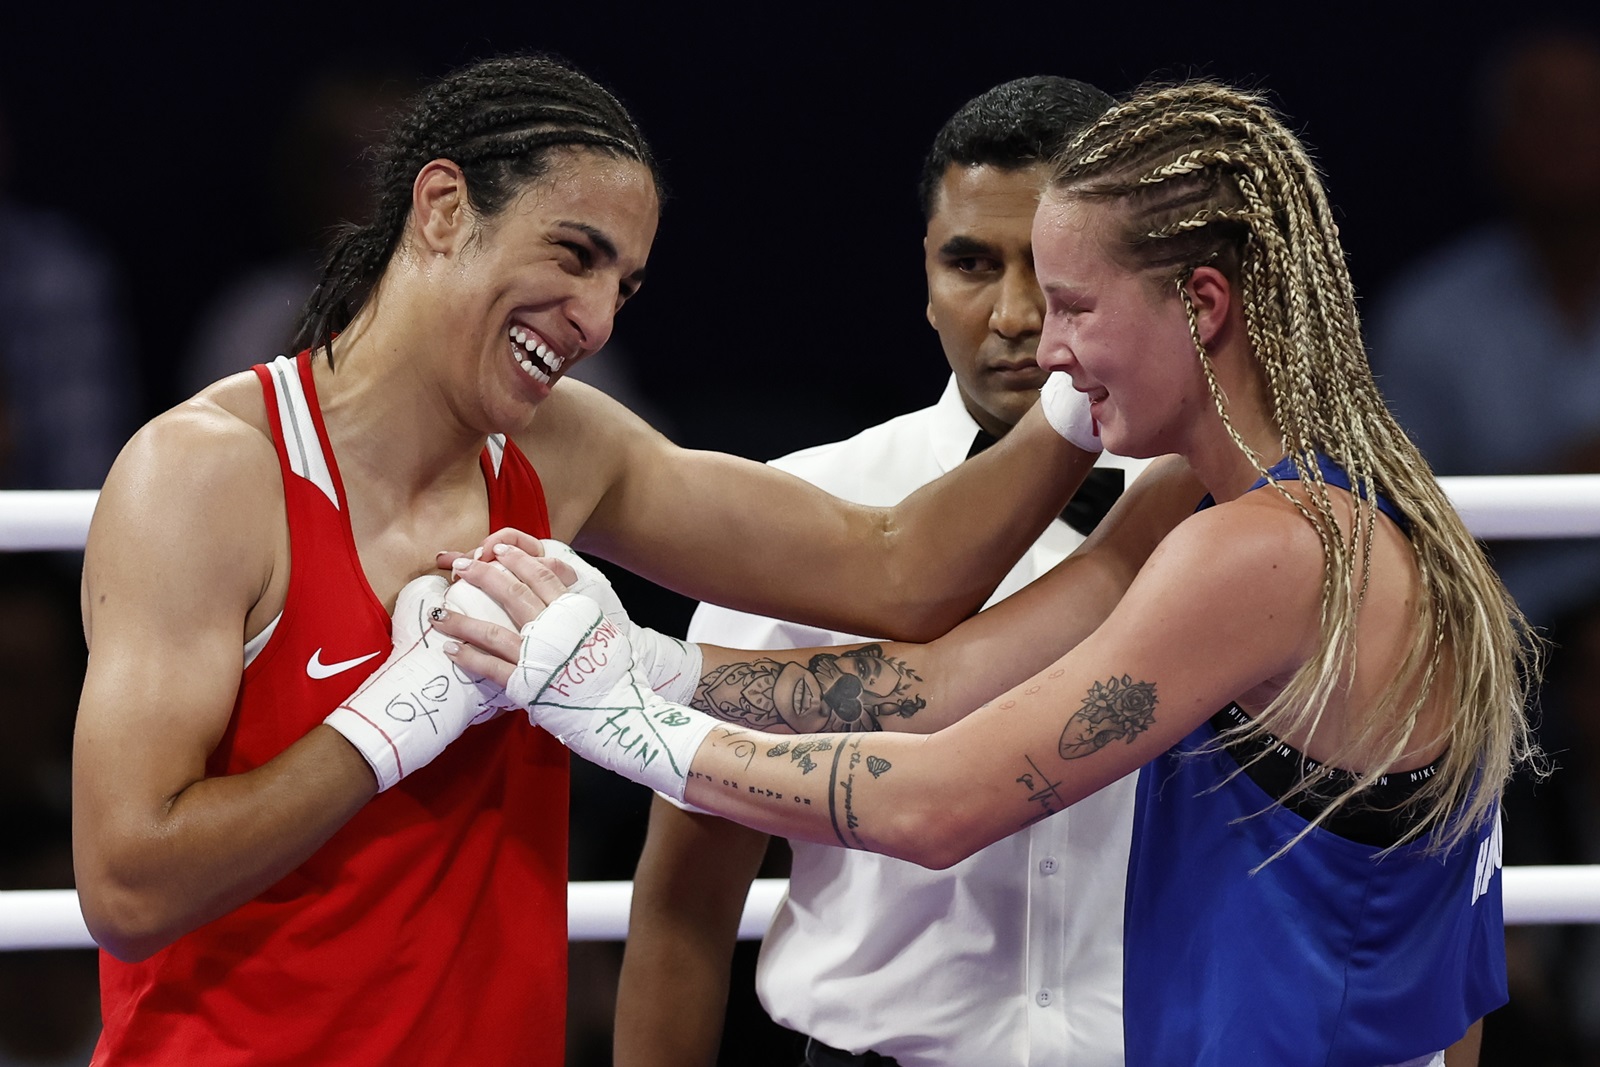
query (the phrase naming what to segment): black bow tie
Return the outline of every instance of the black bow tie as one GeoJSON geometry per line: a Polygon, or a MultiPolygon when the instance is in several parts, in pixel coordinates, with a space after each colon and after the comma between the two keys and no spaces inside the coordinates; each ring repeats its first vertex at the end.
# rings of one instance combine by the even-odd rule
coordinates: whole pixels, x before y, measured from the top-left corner
{"type": "MultiPolygon", "coordinates": [[[[1120,468],[1095,466],[1061,513],[1061,519],[1077,532],[1087,537],[1110,510],[1125,489],[1125,471],[1120,468]]],[[[967,455],[969,459],[997,442],[997,438],[980,428],[967,455]]]]}

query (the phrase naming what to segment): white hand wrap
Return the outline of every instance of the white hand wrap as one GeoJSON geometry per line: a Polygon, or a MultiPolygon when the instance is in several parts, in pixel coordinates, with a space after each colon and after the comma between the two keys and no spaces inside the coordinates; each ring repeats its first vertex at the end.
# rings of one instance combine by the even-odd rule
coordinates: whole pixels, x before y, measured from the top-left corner
{"type": "Polygon", "coordinates": [[[1062,371],[1049,373],[1041,392],[1040,403],[1047,421],[1058,434],[1070,443],[1085,451],[1097,453],[1103,450],[1098,425],[1090,413],[1090,402],[1087,395],[1073,388],[1070,377],[1062,371]]]}
{"type": "Polygon", "coordinates": [[[432,631],[431,611],[449,600],[446,580],[441,576],[426,576],[409,583],[399,594],[393,619],[393,650],[384,664],[324,720],[358,750],[375,773],[380,793],[437,757],[445,747],[471,725],[504,712],[510,705],[497,686],[489,695],[442,653],[445,637],[432,631]]]}
{"type": "Polygon", "coordinates": [[[519,661],[507,686],[508,695],[529,709],[530,719],[584,758],[678,801],[683,798],[692,757],[717,720],[659,697],[633,662],[628,638],[591,599],[571,593],[560,596],[523,629],[519,661]]]}
{"type": "MultiPolygon", "coordinates": [[[[512,619],[493,598],[469,582],[457,581],[451,584],[443,600],[443,606],[453,611],[495,624],[514,631],[518,628],[512,619]]],[[[472,675],[454,663],[455,677],[471,690],[480,712],[474,717],[473,722],[487,721],[517,707],[500,686],[492,680],[472,675]]]]}
{"type": "Polygon", "coordinates": [[[569,592],[588,597],[599,604],[606,618],[629,638],[634,664],[641,670],[651,689],[670,703],[689,704],[700,679],[703,657],[698,645],[676,639],[632,621],[605,575],[564,543],[549,539],[541,540],[546,557],[561,559],[573,568],[578,578],[567,588],[569,592]]]}

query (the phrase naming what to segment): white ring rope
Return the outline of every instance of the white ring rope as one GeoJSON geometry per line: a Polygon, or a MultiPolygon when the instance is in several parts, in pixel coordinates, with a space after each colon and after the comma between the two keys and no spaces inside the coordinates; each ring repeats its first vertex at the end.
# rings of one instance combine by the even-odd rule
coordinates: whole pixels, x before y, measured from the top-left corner
{"type": "MultiPolygon", "coordinates": [[[[1476,537],[1517,539],[1600,537],[1600,475],[1551,475],[1515,477],[1458,477],[1441,479],[1441,484],[1476,537]]],[[[1600,866],[1515,866],[1504,870],[1505,919],[1508,924],[1600,923],[1600,866]]],[[[98,492],[85,491],[0,491],[0,551],[78,550],[83,547],[98,492]]],[[[73,890],[0,891],[0,951],[93,947],[73,890]]],[[[632,884],[628,882],[577,882],[569,884],[569,938],[576,941],[619,940],[626,936],[632,884]]],[[[787,886],[783,879],[760,879],[752,886],[739,927],[740,939],[760,939],[787,886]]]]}
{"type": "MultiPolygon", "coordinates": [[[[0,891],[0,951],[95,948],[95,944],[83,920],[75,890],[0,891]]],[[[575,941],[623,940],[626,936],[633,883],[624,881],[585,881],[568,884],[569,939],[575,941]]],[[[764,934],[788,884],[784,879],[757,879],[751,887],[739,925],[740,939],[759,940],[764,934]]]]}
{"type": "MultiPolygon", "coordinates": [[[[1600,867],[1596,866],[1525,866],[1504,868],[1504,908],[1507,925],[1519,925],[1600,922],[1600,867]]],[[[81,917],[76,892],[72,890],[0,891],[0,950],[92,948],[94,944],[81,917]]],[[[569,939],[573,941],[621,941],[627,934],[632,883],[624,881],[587,881],[568,884],[569,939]]],[[[739,939],[756,940],[762,938],[788,884],[784,879],[757,879],[752,886],[739,924],[739,939]]]]}
{"type": "MultiPolygon", "coordinates": [[[[1440,483],[1475,535],[1483,538],[1563,538],[1600,537],[1600,474],[1594,475],[1568,475],[1453,477],[1441,478],[1440,483]]],[[[83,546],[98,493],[93,490],[64,491],[0,491],[0,551],[77,550],[83,546]]]]}
{"type": "Polygon", "coordinates": [[[1600,474],[1586,475],[1441,477],[1440,484],[1475,536],[1486,539],[1519,539],[1600,537],[1600,474]]]}
{"type": "Polygon", "coordinates": [[[57,491],[0,491],[0,551],[79,550],[83,547],[98,494],[95,490],[61,490],[57,491]]]}

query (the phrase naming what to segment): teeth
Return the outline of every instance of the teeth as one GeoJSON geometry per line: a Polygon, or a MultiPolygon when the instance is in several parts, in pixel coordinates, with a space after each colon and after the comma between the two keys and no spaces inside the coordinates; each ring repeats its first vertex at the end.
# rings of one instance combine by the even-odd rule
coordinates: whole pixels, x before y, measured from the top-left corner
{"type": "Polygon", "coordinates": [[[549,384],[551,378],[542,369],[527,359],[518,359],[519,365],[525,372],[536,380],[544,384],[549,384]]]}
{"type": "Polygon", "coordinates": [[[563,357],[558,356],[554,353],[534,335],[519,326],[510,327],[509,335],[515,346],[537,357],[538,363],[519,354],[517,358],[520,366],[538,381],[548,383],[553,375],[559,372],[565,361],[563,357]]]}

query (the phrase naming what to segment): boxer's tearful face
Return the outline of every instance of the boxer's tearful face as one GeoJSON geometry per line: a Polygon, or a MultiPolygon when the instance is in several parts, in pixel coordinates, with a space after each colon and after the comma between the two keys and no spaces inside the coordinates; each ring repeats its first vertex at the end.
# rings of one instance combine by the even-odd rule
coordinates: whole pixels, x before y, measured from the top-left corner
{"type": "Polygon", "coordinates": [[[1077,200],[1047,197],[1039,208],[1034,230],[1034,248],[1047,309],[1039,355],[1041,366],[1070,375],[1074,387],[1089,396],[1091,414],[1100,427],[1105,448],[1122,456],[1146,457],[1184,451],[1197,415],[1208,417],[1214,410],[1192,338],[1188,318],[1175,286],[1161,283],[1156,273],[1136,271],[1122,265],[1108,252],[1114,209],[1077,200]]]}
{"type": "Polygon", "coordinates": [[[1032,406],[1046,375],[1034,361],[1044,312],[1034,268],[1030,228],[1048,169],[1041,164],[1013,170],[983,165],[948,168],[937,191],[924,245],[929,298],[927,317],[938,333],[967,409],[988,433],[1000,437],[1032,406]]]}

